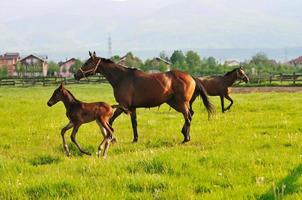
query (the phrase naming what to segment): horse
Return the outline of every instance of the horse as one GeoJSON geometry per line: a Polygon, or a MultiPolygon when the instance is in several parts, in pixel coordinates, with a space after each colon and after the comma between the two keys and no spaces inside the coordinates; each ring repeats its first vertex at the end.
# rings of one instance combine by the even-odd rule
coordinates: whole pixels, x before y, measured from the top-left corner
{"type": "Polygon", "coordinates": [[[80,126],[83,124],[91,122],[96,121],[100,128],[101,132],[103,136],[103,140],[98,147],[98,155],[99,157],[104,146],[103,157],[106,157],[107,153],[110,143],[117,141],[112,137],[113,129],[109,123],[109,119],[110,119],[113,113],[113,108],[119,107],[115,105],[111,106],[104,102],[87,103],[79,101],[74,97],[72,93],[65,88],[62,83],[53,93],[47,104],[50,107],[61,101],[63,102],[66,109],[66,115],[70,121],[65,127],[61,129],[61,134],[63,142],[63,147],[65,152],[67,156],[70,156],[69,150],[64,136],[67,130],[73,128],[72,132],[71,137],[72,142],[76,145],[80,152],[87,155],[92,155],[87,151],[82,149],[76,140],[76,135],[80,126]]]}
{"type": "MultiPolygon", "coordinates": [[[[189,109],[189,103],[194,93],[200,95],[207,110],[209,115],[213,112],[213,107],[208,98],[205,91],[200,83],[196,83],[196,80],[188,74],[182,71],[174,70],[162,73],[149,74],[138,69],[126,67],[115,63],[109,59],[102,58],[96,56],[95,52],[89,52],[89,58],[83,65],[73,76],[76,80],[93,75],[97,73],[101,73],[106,78],[113,88],[115,100],[124,108],[130,111],[133,133],[133,143],[138,141],[136,109],[139,108],[144,108],[157,107],[165,103],[166,103],[176,111],[182,113],[185,122],[181,131],[184,137],[183,143],[190,141],[190,127],[193,113],[193,109],[189,109]]],[[[118,107],[110,120],[110,124],[112,125],[114,121],[123,111],[118,107]]]]}
{"type": "MultiPolygon", "coordinates": [[[[206,91],[209,96],[220,96],[221,102],[222,111],[223,113],[228,110],[230,109],[233,104],[233,100],[230,96],[231,91],[229,87],[230,87],[238,80],[242,80],[246,83],[248,83],[249,79],[242,67],[240,67],[232,70],[228,72],[223,76],[213,76],[197,78],[195,79],[202,84],[206,91]],[[225,98],[230,101],[230,105],[226,108],[224,108],[224,98],[225,98]]],[[[194,102],[195,99],[197,95],[194,95],[190,103],[194,102]]],[[[191,103],[189,107],[192,107],[191,103]]]]}

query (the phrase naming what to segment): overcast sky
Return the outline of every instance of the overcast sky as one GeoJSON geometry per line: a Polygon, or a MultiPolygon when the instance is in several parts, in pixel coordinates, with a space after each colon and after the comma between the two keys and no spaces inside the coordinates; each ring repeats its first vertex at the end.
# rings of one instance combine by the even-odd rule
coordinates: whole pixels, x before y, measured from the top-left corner
{"type": "Polygon", "coordinates": [[[302,0],[178,0],[42,0],[0,0],[0,53],[8,51],[18,51],[24,53],[34,52],[47,54],[78,55],[82,52],[86,55],[88,50],[95,50],[103,54],[108,50],[107,38],[111,34],[113,53],[136,51],[208,48],[271,48],[302,47],[302,14],[301,10],[302,0]]]}

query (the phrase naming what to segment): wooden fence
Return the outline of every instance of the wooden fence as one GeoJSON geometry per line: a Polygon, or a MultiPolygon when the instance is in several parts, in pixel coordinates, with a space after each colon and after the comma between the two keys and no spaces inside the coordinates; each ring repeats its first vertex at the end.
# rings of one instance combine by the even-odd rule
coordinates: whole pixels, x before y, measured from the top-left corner
{"type": "Polygon", "coordinates": [[[72,77],[68,78],[64,77],[31,77],[11,78],[1,78],[0,81],[0,87],[5,86],[14,86],[25,87],[38,85],[47,86],[52,85],[56,85],[62,82],[66,85],[73,84],[79,84],[96,83],[100,83],[108,81],[102,76],[92,76],[87,79],[84,78],[79,81],[77,81],[72,77]]]}
{"type": "MultiPolygon", "coordinates": [[[[14,86],[25,87],[39,85],[46,86],[59,84],[59,83],[63,82],[67,85],[72,84],[76,84],[99,83],[108,82],[103,76],[99,75],[89,77],[88,80],[84,78],[77,82],[73,77],[68,78],[60,77],[32,77],[10,78],[0,78],[0,87],[5,86],[14,86]]],[[[302,85],[302,74],[295,74],[297,73],[289,74],[271,74],[265,73],[267,74],[249,75],[250,80],[250,84],[257,86],[258,85],[302,85]]]]}
{"type": "Polygon", "coordinates": [[[277,74],[269,74],[265,73],[267,74],[261,74],[248,76],[250,77],[250,82],[253,84],[259,84],[259,85],[263,84],[274,85],[274,84],[279,85],[277,84],[282,85],[286,84],[289,85],[297,85],[302,83],[302,74],[295,74],[297,73],[289,74],[281,74],[283,73],[277,74]]]}

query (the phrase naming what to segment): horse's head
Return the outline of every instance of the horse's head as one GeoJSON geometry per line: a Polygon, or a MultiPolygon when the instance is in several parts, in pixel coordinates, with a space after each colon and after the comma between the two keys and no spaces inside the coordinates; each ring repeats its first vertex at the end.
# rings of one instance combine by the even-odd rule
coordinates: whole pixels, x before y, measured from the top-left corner
{"type": "Polygon", "coordinates": [[[91,53],[89,50],[89,55],[90,57],[83,65],[74,75],[74,77],[76,80],[80,80],[81,78],[90,76],[95,74],[99,65],[102,59],[97,57],[95,52],[91,53]]]}
{"type": "Polygon", "coordinates": [[[246,83],[249,82],[249,78],[248,77],[244,71],[242,67],[239,67],[239,69],[238,67],[236,71],[237,75],[237,79],[242,80],[246,83]]]}
{"type": "Polygon", "coordinates": [[[62,82],[59,87],[55,90],[53,94],[47,103],[48,106],[50,107],[54,105],[58,102],[62,100],[63,92],[65,88],[64,87],[62,82]]]}

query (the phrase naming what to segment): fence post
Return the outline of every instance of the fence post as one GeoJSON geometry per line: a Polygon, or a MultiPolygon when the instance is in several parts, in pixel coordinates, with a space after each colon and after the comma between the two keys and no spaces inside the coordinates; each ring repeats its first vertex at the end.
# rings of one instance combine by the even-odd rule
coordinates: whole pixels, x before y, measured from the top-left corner
{"type": "Polygon", "coordinates": [[[270,73],[269,78],[269,82],[271,86],[272,83],[272,74],[270,73]]]}
{"type": "Polygon", "coordinates": [[[296,82],[296,75],[294,71],[293,73],[293,82],[294,86],[296,82]]]}
{"type": "Polygon", "coordinates": [[[282,85],[283,77],[282,73],[280,73],[280,74],[280,82],[282,85]]]}

